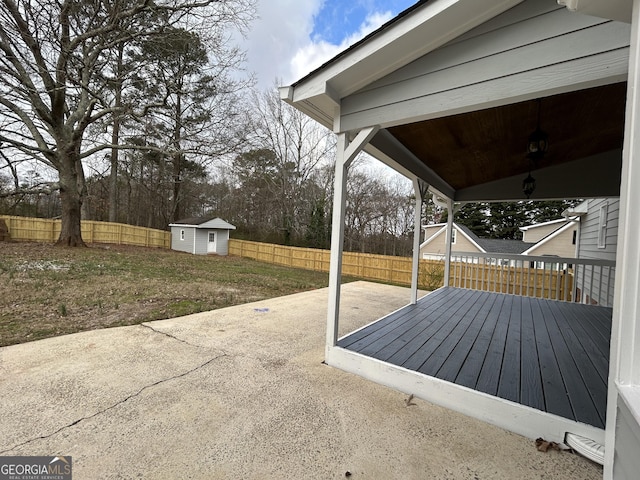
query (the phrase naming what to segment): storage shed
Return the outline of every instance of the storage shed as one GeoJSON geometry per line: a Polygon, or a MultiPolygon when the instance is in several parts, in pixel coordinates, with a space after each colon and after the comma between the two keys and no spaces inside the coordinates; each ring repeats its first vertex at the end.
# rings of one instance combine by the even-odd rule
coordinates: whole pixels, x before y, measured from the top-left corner
{"type": "Polygon", "coordinates": [[[189,218],[178,221],[169,225],[171,229],[171,248],[174,250],[203,255],[209,254],[228,255],[228,243],[230,230],[235,230],[235,226],[219,218],[202,217],[204,218],[189,218]]]}

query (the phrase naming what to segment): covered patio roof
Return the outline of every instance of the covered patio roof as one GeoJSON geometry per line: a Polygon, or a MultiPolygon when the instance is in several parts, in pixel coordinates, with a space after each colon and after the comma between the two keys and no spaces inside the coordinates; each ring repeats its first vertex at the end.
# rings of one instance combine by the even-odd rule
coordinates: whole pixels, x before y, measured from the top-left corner
{"type": "Polygon", "coordinates": [[[522,181],[532,167],[538,185],[531,199],[581,198],[619,195],[625,108],[629,25],[597,18],[572,14],[554,0],[454,1],[423,0],[310,75],[281,90],[282,98],[336,132],[355,132],[374,125],[380,128],[363,150],[410,177],[418,177],[429,184],[432,190],[455,201],[502,201],[523,199],[522,181]],[[528,138],[539,124],[548,135],[550,148],[544,158],[532,165],[526,157],[528,138]]]}

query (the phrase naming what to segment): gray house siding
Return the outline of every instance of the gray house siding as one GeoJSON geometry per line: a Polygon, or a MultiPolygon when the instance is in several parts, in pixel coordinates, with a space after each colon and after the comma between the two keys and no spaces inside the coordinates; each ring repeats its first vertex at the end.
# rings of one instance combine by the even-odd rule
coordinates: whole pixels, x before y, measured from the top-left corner
{"type": "Polygon", "coordinates": [[[196,229],[196,236],[194,252],[196,254],[207,254],[208,238],[208,230],[202,229],[196,229]]]}
{"type": "MultiPolygon", "coordinates": [[[[579,248],[579,258],[615,261],[618,231],[619,203],[619,198],[601,198],[587,200],[587,214],[581,218],[579,248]],[[601,219],[601,212],[604,213],[603,207],[606,209],[606,216],[601,219]],[[599,241],[604,238],[604,246],[599,246],[599,241]],[[601,227],[604,231],[600,233],[601,227]]],[[[600,304],[613,305],[613,293],[614,269],[603,268],[602,270],[596,269],[576,272],[576,285],[586,300],[600,304]],[[602,288],[597,291],[592,291],[591,285],[600,285],[600,277],[602,276],[602,288]]]]}
{"type": "Polygon", "coordinates": [[[640,452],[640,429],[637,422],[624,401],[619,400],[616,427],[615,455],[614,468],[614,478],[621,480],[633,480],[638,478],[638,472],[640,472],[640,457],[637,452],[640,452]]]}
{"type": "Polygon", "coordinates": [[[188,227],[171,227],[171,248],[174,250],[181,251],[189,253],[193,253],[194,238],[195,230],[196,229],[188,227]],[[184,231],[184,239],[181,238],[181,231],[184,231]]]}
{"type": "Polygon", "coordinates": [[[576,82],[571,71],[584,64],[599,66],[585,69],[594,77],[586,80],[603,83],[602,76],[618,81],[626,77],[630,26],[594,17],[573,14],[553,0],[531,0],[521,4],[449,43],[343,99],[341,103],[340,129],[346,131],[380,123],[381,115],[391,123],[405,119],[415,112],[415,121],[425,120],[441,111],[443,103],[448,105],[451,113],[468,111],[476,103],[489,107],[520,101],[529,87],[532,94],[539,91],[539,84],[544,84],[546,89],[560,92],[576,82]]]}
{"type": "Polygon", "coordinates": [[[171,249],[201,255],[211,254],[224,255],[228,255],[228,242],[230,237],[229,228],[235,229],[235,227],[219,219],[216,219],[199,225],[181,224],[171,224],[171,249]],[[215,249],[209,251],[209,233],[215,234],[215,249]]]}
{"type": "Polygon", "coordinates": [[[209,253],[221,255],[228,255],[228,250],[229,230],[213,229],[198,229],[196,239],[196,254],[207,254],[209,253]],[[208,247],[209,233],[214,233],[216,236],[216,247],[215,251],[208,252],[208,247]]]}
{"type": "Polygon", "coordinates": [[[228,246],[230,235],[229,230],[216,230],[216,235],[218,235],[217,248],[217,255],[228,255],[228,246]]]}

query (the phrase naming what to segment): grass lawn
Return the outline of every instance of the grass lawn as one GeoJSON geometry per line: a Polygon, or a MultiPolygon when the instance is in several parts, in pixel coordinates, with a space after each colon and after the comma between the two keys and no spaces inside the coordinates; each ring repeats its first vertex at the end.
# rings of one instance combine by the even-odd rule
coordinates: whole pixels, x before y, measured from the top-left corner
{"type": "Polygon", "coordinates": [[[276,266],[236,257],[198,256],[168,250],[108,245],[94,245],[88,248],[60,248],[49,244],[0,242],[0,347],[85,330],[136,324],[148,321],[170,318],[328,286],[328,274],[276,266]]]}

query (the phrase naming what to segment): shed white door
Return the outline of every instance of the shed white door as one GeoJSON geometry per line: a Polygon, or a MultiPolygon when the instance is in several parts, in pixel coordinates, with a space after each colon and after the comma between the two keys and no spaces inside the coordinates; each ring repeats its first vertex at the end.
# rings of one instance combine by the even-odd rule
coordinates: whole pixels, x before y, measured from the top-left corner
{"type": "Polygon", "coordinates": [[[215,232],[209,232],[208,235],[207,252],[210,253],[216,253],[216,240],[217,236],[215,232]]]}

